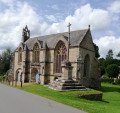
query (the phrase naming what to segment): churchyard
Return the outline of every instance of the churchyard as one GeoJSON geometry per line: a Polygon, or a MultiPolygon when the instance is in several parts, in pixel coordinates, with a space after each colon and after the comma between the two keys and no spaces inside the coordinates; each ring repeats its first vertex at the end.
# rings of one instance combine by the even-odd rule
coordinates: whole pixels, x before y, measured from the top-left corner
{"type": "Polygon", "coordinates": [[[47,87],[37,84],[27,85],[23,85],[22,89],[20,86],[14,87],[16,88],[41,96],[42,96],[49,99],[65,104],[76,108],[81,110],[86,111],[90,113],[120,113],[120,85],[115,85],[108,83],[103,83],[102,82],[101,87],[99,90],[93,90],[93,89],[86,91],[67,91],[63,92],[57,91],[50,89],[47,87]],[[78,95],[83,94],[91,94],[100,93],[103,92],[103,96],[102,101],[93,100],[89,100],[80,98],[78,98],[78,95]]]}

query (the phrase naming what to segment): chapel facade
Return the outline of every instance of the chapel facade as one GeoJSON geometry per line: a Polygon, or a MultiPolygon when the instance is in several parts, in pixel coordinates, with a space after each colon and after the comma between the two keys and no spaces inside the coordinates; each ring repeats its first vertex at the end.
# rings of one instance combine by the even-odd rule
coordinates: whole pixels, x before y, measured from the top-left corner
{"type": "Polygon", "coordinates": [[[70,40],[67,38],[69,37],[69,33],[67,32],[42,36],[31,38],[30,37],[30,31],[27,26],[23,29],[22,36],[22,41],[15,51],[14,52],[11,63],[11,67],[9,75],[9,79],[18,80],[16,81],[30,82],[43,84],[47,84],[51,83],[57,79],[61,79],[62,73],[62,63],[68,59],[68,49],[69,51],[69,60],[71,63],[72,69],[71,71],[72,75],[72,79],[77,81],[83,85],[87,87],[96,88],[100,88],[100,78],[99,67],[97,58],[95,58],[95,50],[91,34],[90,27],[88,29],[73,31],[70,32],[70,40]],[[69,42],[70,41],[70,44],[68,44],[69,42]]]}

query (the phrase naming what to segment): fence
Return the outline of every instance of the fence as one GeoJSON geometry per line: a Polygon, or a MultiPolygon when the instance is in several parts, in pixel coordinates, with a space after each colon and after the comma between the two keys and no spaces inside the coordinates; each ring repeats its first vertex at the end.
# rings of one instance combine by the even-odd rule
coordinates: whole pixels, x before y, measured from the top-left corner
{"type": "Polygon", "coordinates": [[[0,82],[3,83],[14,86],[17,86],[17,81],[15,80],[10,80],[0,79],[0,82]]]}

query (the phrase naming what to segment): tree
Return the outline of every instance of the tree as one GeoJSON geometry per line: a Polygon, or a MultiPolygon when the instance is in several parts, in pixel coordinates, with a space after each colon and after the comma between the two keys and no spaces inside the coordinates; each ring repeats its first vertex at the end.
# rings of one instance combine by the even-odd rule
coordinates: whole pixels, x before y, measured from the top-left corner
{"type": "Polygon", "coordinates": [[[5,50],[0,56],[0,75],[1,75],[5,74],[9,69],[10,67],[10,61],[12,53],[11,48],[10,50],[9,48],[5,50]]]}
{"type": "Polygon", "coordinates": [[[108,65],[115,64],[119,66],[120,64],[120,60],[118,59],[108,59],[110,60],[106,60],[104,66],[107,67],[108,65]]]}
{"type": "Polygon", "coordinates": [[[105,61],[107,61],[103,58],[101,58],[99,59],[100,67],[100,72],[101,76],[105,74],[105,61]]]}
{"type": "Polygon", "coordinates": [[[120,52],[115,56],[120,57],[120,52]]]}
{"type": "Polygon", "coordinates": [[[102,66],[100,66],[100,74],[101,76],[105,74],[105,68],[102,66]]]}
{"type": "Polygon", "coordinates": [[[106,60],[107,60],[113,59],[113,52],[111,48],[108,52],[108,54],[106,56],[106,60]]]}
{"type": "Polygon", "coordinates": [[[106,71],[106,74],[110,77],[117,77],[119,73],[119,69],[118,65],[114,64],[110,64],[112,65],[108,65],[105,71],[106,71]]]}
{"type": "Polygon", "coordinates": [[[99,51],[99,47],[94,43],[92,44],[94,44],[95,52],[95,57],[98,58],[100,57],[99,51]]]}
{"type": "Polygon", "coordinates": [[[104,58],[100,58],[99,60],[100,66],[104,66],[105,62],[105,59],[104,58]]]}

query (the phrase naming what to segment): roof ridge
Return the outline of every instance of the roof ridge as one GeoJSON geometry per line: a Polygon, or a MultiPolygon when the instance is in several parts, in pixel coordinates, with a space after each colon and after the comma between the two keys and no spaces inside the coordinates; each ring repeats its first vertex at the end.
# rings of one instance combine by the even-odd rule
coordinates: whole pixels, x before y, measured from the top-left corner
{"type": "MultiPolygon", "coordinates": [[[[68,32],[61,32],[63,33],[58,33],[54,34],[46,35],[35,37],[30,38],[24,43],[27,44],[29,50],[31,50],[36,39],[39,39],[37,40],[45,42],[46,41],[48,48],[54,48],[54,44],[55,44],[57,39],[62,37],[59,36],[63,36],[61,35],[68,37],[68,32]]],[[[82,41],[86,34],[89,30],[90,29],[81,29],[83,30],[79,30],[71,31],[71,39],[70,40],[71,46],[79,46],[80,42],[82,41]]]]}
{"type": "MultiPolygon", "coordinates": [[[[33,37],[31,38],[36,38],[49,36],[54,35],[58,35],[67,33],[69,32],[63,32],[59,33],[55,33],[46,35],[44,35],[33,37]]],[[[84,31],[84,30],[88,31],[90,29],[82,29],[80,30],[76,30],[70,32],[84,31]]]]}

